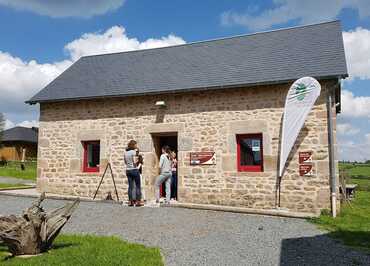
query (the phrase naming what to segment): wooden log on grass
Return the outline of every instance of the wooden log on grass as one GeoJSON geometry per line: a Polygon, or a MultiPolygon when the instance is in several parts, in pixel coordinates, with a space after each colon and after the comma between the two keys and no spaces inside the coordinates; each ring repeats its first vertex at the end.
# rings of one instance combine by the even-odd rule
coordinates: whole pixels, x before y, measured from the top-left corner
{"type": "Polygon", "coordinates": [[[13,215],[0,217],[0,242],[1,242],[8,247],[10,253],[15,256],[18,255],[35,255],[47,251],[51,246],[53,241],[67,222],[76,208],[78,207],[79,203],[78,199],[72,203],[68,203],[64,206],[47,213],[41,206],[41,204],[45,198],[45,193],[42,193],[39,199],[34,202],[31,207],[24,211],[22,216],[17,216],[13,215]]]}

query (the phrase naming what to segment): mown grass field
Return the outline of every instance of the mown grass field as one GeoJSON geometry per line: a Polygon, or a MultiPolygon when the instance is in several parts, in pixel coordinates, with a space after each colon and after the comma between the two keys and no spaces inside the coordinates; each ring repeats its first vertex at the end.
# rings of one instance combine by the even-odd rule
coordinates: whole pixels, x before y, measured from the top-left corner
{"type": "Polygon", "coordinates": [[[25,167],[25,170],[22,170],[21,167],[20,162],[8,162],[8,165],[4,166],[0,166],[0,176],[11,177],[20,178],[30,180],[36,180],[37,174],[37,163],[35,162],[26,162],[24,163],[25,167]]]}
{"type": "Polygon", "coordinates": [[[370,253],[370,165],[363,165],[343,164],[343,163],[339,166],[341,170],[346,169],[349,177],[346,183],[358,184],[356,196],[349,204],[342,204],[341,208],[341,212],[338,217],[334,219],[329,215],[322,215],[318,218],[311,220],[321,227],[329,231],[329,235],[342,241],[346,245],[351,246],[364,251],[370,253]]]}
{"type": "Polygon", "coordinates": [[[49,252],[42,255],[28,258],[10,258],[6,247],[0,245],[0,265],[18,266],[23,265],[31,266],[35,265],[62,266],[72,265],[76,266],[89,265],[87,266],[103,265],[158,266],[164,265],[159,248],[151,248],[141,245],[128,243],[116,237],[101,237],[89,235],[85,236],[77,235],[61,235],[56,240],[53,247],[49,252]]]}

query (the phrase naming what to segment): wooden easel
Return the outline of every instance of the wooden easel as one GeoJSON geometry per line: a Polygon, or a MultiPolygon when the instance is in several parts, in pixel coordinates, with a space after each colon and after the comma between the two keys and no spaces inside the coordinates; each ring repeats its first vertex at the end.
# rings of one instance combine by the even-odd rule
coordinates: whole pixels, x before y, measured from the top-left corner
{"type": "Polygon", "coordinates": [[[117,196],[117,200],[119,203],[119,198],[117,190],[115,181],[113,173],[111,166],[111,165],[112,164],[108,163],[105,169],[99,184],[95,193],[93,199],[95,199],[97,194],[104,179],[106,173],[109,167],[111,174],[111,175],[113,182],[115,190],[116,198],[117,196]]]}

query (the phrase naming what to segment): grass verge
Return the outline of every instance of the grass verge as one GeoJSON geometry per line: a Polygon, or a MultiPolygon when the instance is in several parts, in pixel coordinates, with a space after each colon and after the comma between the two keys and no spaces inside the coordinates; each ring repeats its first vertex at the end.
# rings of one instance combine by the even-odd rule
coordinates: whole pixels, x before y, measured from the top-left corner
{"type": "Polygon", "coordinates": [[[339,169],[347,171],[348,177],[347,183],[357,184],[358,186],[355,198],[348,204],[342,204],[340,213],[338,217],[334,219],[329,215],[322,215],[318,218],[312,219],[311,221],[323,228],[329,231],[329,235],[341,241],[346,245],[354,247],[370,253],[370,164],[339,163],[339,169]]]}
{"type": "Polygon", "coordinates": [[[354,200],[349,204],[343,204],[341,208],[341,212],[339,216],[333,219],[330,215],[322,215],[318,218],[315,218],[310,221],[329,231],[329,235],[336,239],[341,240],[344,244],[370,253],[370,192],[366,191],[358,191],[354,200]]]}
{"type": "Polygon", "coordinates": [[[37,174],[37,163],[35,162],[28,162],[24,163],[25,167],[25,170],[21,170],[20,162],[8,162],[8,165],[0,167],[0,176],[11,177],[20,178],[30,180],[36,180],[37,174]]]}
{"type": "Polygon", "coordinates": [[[116,237],[101,237],[89,235],[84,236],[78,235],[61,235],[56,240],[53,247],[49,252],[42,255],[28,258],[9,258],[6,247],[0,245],[0,264],[3,265],[56,265],[61,266],[66,265],[72,265],[76,266],[85,265],[119,265],[142,266],[159,266],[163,265],[162,257],[158,248],[149,248],[142,245],[128,243],[116,237]]]}

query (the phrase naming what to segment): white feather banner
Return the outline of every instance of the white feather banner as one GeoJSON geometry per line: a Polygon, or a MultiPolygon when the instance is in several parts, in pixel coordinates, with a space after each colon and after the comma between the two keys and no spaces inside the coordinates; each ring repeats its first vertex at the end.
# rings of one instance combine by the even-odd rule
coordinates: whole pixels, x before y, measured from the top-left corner
{"type": "Polygon", "coordinates": [[[317,80],[311,77],[304,77],[295,81],[290,88],[286,97],[283,120],[283,124],[281,142],[279,176],[281,177],[284,171],[284,168],[290,152],[294,144],[305,121],[321,91],[321,85],[317,80]]]}

